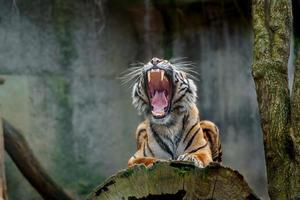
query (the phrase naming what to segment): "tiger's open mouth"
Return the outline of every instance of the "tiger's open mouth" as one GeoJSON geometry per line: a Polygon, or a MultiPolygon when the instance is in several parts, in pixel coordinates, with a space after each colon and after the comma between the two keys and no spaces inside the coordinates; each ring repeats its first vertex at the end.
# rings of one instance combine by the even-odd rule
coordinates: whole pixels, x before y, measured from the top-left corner
{"type": "Polygon", "coordinates": [[[170,79],[167,75],[164,70],[160,69],[152,69],[147,72],[147,91],[151,106],[151,112],[154,117],[158,118],[162,118],[166,116],[169,111],[171,102],[172,90],[172,85],[170,79]]]}

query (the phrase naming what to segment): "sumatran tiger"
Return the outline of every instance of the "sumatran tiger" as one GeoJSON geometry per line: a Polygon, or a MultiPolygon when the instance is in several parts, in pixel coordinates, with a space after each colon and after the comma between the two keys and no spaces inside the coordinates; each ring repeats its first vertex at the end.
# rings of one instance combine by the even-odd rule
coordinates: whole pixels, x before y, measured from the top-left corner
{"type": "Polygon", "coordinates": [[[171,63],[170,61],[157,58],[154,58],[149,62],[140,67],[136,67],[124,77],[135,81],[132,92],[133,105],[140,113],[144,115],[145,120],[138,125],[136,132],[137,150],[135,154],[129,159],[128,164],[129,167],[136,164],[144,164],[148,166],[159,160],[173,160],[190,161],[199,167],[205,167],[212,161],[221,162],[222,154],[218,127],[213,122],[207,121],[200,121],[197,106],[196,108],[197,89],[191,75],[185,66],[185,62],[171,63]]]}

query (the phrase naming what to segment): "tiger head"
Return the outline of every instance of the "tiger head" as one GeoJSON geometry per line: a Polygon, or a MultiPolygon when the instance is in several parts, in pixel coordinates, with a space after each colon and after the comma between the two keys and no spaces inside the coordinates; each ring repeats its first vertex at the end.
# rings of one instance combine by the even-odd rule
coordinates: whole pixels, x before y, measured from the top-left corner
{"type": "Polygon", "coordinates": [[[142,67],[137,67],[130,72],[128,76],[135,80],[133,87],[132,94],[133,104],[136,109],[153,123],[158,124],[166,124],[174,122],[180,113],[187,111],[190,108],[195,105],[197,95],[196,93],[197,89],[194,81],[190,79],[190,75],[187,71],[183,63],[178,63],[172,64],[170,61],[157,58],[154,58],[142,67]]]}

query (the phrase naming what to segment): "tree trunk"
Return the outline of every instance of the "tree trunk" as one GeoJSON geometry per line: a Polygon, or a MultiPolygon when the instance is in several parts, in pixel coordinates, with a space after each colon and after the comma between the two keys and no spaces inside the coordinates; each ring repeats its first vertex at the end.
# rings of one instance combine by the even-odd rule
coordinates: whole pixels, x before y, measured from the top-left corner
{"type": "Polygon", "coordinates": [[[299,84],[299,66],[297,67],[292,98],[290,100],[287,77],[287,68],[290,48],[291,24],[291,2],[288,0],[253,0],[253,14],[254,42],[253,76],[255,82],[264,138],[265,154],[267,167],[268,185],[269,194],[271,199],[296,199],[300,198],[300,142],[299,122],[299,103],[300,96],[298,90],[300,89],[299,84]]]}
{"type": "Polygon", "coordinates": [[[121,199],[136,200],[157,200],[162,199],[183,200],[207,199],[222,200],[254,200],[258,198],[252,191],[241,175],[236,171],[229,168],[214,164],[202,169],[196,167],[192,164],[185,162],[174,161],[170,162],[158,162],[148,169],[143,165],[138,165],[120,172],[106,180],[103,184],[98,187],[89,195],[88,200],[117,200],[121,199]]]}
{"type": "Polygon", "coordinates": [[[3,130],[3,125],[1,117],[0,120],[0,200],[6,200],[8,199],[7,195],[6,178],[5,173],[4,156],[5,155],[4,148],[3,130]]]}
{"type": "Polygon", "coordinates": [[[6,150],[16,165],[24,176],[40,194],[45,200],[70,200],[74,199],[68,194],[59,186],[55,183],[51,177],[47,174],[45,170],[38,161],[31,150],[25,139],[22,135],[20,131],[17,130],[5,120],[3,120],[4,140],[6,150]]]}

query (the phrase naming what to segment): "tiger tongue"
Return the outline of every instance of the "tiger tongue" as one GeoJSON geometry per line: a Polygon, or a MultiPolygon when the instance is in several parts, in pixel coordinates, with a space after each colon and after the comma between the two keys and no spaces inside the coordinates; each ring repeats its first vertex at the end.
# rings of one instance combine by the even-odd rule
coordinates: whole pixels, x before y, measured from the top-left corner
{"type": "Polygon", "coordinates": [[[164,91],[158,92],[160,91],[155,91],[154,97],[151,100],[152,110],[152,114],[157,115],[155,116],[160,116],[164,115],[165,111],[164,109],[168,106],[168,101],[165,95],[164,91]]]}

